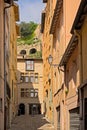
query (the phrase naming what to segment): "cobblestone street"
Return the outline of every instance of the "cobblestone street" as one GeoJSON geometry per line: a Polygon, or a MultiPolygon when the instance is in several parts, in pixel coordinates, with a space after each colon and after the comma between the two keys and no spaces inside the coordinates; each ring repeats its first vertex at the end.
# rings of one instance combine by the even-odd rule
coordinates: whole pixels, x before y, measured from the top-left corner
{"type": "Polygon", "coordinates": [[[11,129],[8,130],[54,130],[54,128],[46,119],[46,118],[41,115],[33,115],[35,116],[27,115],[20,115],[22,116],[17,116],[12,123],[12,125],[11,129]]]}

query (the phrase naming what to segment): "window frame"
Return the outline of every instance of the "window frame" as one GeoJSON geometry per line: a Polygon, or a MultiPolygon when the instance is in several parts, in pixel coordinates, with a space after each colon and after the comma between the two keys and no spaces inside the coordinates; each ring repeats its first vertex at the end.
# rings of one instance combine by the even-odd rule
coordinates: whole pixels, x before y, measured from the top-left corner
{"type": "Polygon", "coordinates": [[[26,60],[26,71],[34,71],[34,60],[26,60]]]}

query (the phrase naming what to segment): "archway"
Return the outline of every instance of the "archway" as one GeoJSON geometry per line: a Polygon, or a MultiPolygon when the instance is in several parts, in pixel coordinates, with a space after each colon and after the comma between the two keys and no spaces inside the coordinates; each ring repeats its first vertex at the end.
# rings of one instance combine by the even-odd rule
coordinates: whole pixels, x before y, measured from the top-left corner
{"type": "Polygon", "coordinates": [[[25,106],[22,102],[19,106],[19,115],[24,115],[25,113],[25,106]]]}

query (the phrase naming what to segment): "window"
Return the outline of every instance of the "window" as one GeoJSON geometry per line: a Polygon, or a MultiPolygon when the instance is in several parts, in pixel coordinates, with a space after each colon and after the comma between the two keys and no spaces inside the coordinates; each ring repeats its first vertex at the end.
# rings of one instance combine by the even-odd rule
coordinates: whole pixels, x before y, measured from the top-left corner
{"type": "Polygon", "coordinates": [[[21,97],[24,97],[24,89],[21,89],[21,97]]]}
{"type": "Polygon", "coordinates": [[[85,98],[84,101],[84,113],[85,119],[84,123],[85,127],[85,130],[87,130],[87,98],[85,98]]]}
{"type": "Polygon", "coordinates": [[[24,82],[24,76],[21,76],[20,79],[21,82],[24,82]]]}
{"type": "Polygon", "coordinates": [[[0,110],[2,110],[2,98],[0,98],[0,110]]]}
{"type": "Polygon", "coordinates": [[[46,90],[46,97],[48,97],[48,90],[46,90]]]}
{"type": "Polygon", "coordinates": [[[35,73],[35,83],[38,83],[38,73],[35,73]]]}
{"type": "Polygon", "coordinates": [[[21,97],[28,98],[29,98],[29,89],[27,88],[22,88],[21,91],[21,97]]]}
{"type": "Polygon", "coordinates": [[[60,130],[60,106],[56,108],[57,114],[57,122],[58,122],[57,126],[58,130],[60,130]]]}
{"type": "Polygon", "coordinates": [[[20,54],[25,55],[26,54],[26,50],[22,50],[21,49],[20,54]]]}
{"type": "Polygon", "coordinates": [[[35,97],[38,97],[38,89],[35,89],[35,97]]]}
{"type": "Polygon", "coordinates": [[[30,95],[31,99],[32,97],[37,98],[38,96],[38,89],[31,89],[30,91],[30,95]]]}
{"type": "Polygon", "coordinates": [[[25,88],[21,88],[21,97],[24,98],[29,98],[29,97],[33,98],[37,98],[38,96],[38,89],[33,89],[25,88]]]}
{"type": "Polygon", "coordinates": [[[35,82],[35,78],[33,73],[30,73],[30,82],[34,83],[35,82]]]}
{"type": "Polygon", "coordinates": [[[34,48],[32,48],[29,53],[29,54],[33,54],[37,52],[38,51],[34,48]]]}
{"type": "Polygon", "coordinates": [[[26,70],[34,70],[34,61],[26,61],[26,70]]]}
{"type": "Polygon", "coordinates": [[[34,89],[31,89],[30,92],[30,97],[34,97],[34,89]]]}
{"type": "Polygon", "coordinates": [[[27,76],[25,76],[25,82],[29,82],[29,77],[27,76]]]}
{"type": "Polygon", "coordinates": [[[30,82],[34,82],[34,76],[30,76],[30,82]]]}

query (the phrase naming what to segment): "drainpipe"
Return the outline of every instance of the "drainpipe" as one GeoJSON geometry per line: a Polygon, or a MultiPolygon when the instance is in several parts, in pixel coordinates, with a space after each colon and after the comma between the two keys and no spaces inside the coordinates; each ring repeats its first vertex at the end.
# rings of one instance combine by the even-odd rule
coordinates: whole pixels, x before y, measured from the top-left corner
{"type": "Polygon", "coordinates": [[[12,5],[13,7],[13,0],[12,0],[11,4],[5,7],[4,8],[4,130],[6,130],[6,93],[7,95],[6,88],[6,80],[7,76],[6,67],[6,34],[5,36],[6,32],[5,34],[6,28],[5,24],[6,18],[6,10],[10,8],[12,5]]]}
{"type": "MultiPolygon", "coordinates": [[[[75,29],[74,33],[78,38],[79,45],[78,43],[79,47],[79,59],[80,71],[80,75],[79,84],[81,85],[83,82],[83,67],[82,54],[82,36],[80,32],[76,30],[75,29]]],[[[83,117],[83,90],[81,89],[79,89],[79,93],[80,103],[80,123],[81,121],[80,125],[80,129],[82,130],[84,128],[83,119],[84,115],[83,117]]]]}

